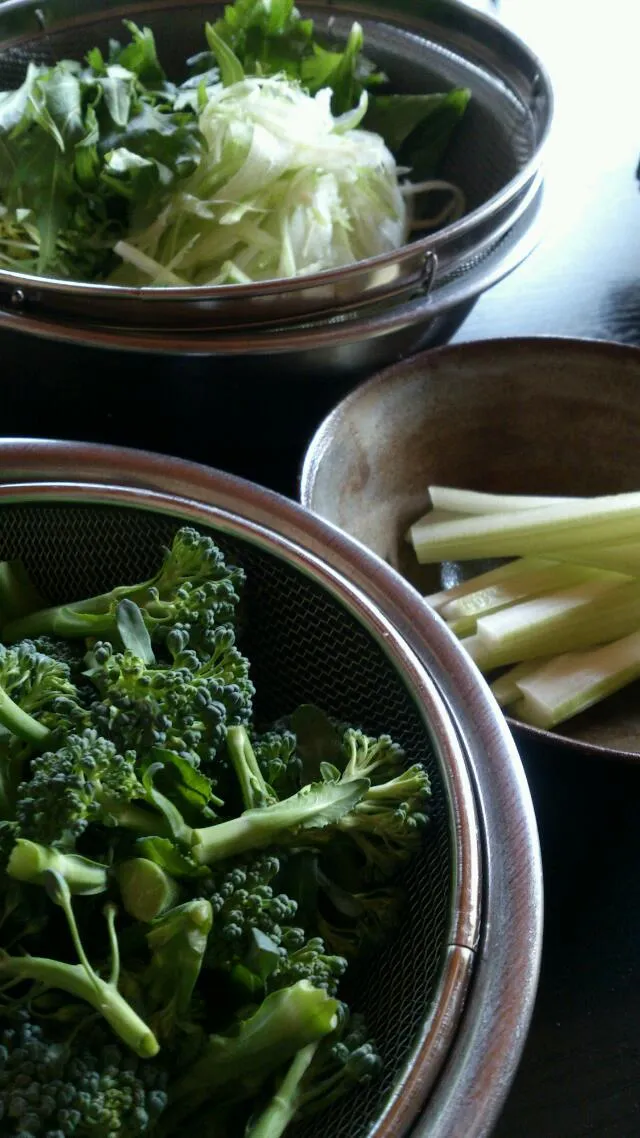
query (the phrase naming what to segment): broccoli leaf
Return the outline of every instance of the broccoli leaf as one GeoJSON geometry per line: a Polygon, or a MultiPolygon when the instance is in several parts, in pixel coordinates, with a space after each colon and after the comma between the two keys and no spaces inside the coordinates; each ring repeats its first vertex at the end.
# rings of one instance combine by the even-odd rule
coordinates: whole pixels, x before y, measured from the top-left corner
{"type": "Polygon", "coordinates": [[[322,781],[322,765],[326,763],[337,763],[342,757],[341,736],[328,716],[314,705],[306,704],[297,708],[287,720],[288,725],[297,738],[297,752],[303,763],[303,783],[322,781]]]}

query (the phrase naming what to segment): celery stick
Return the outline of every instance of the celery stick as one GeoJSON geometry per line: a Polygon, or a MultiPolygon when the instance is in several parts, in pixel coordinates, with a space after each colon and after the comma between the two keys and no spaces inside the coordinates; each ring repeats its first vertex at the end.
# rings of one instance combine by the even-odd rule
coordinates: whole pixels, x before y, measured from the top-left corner
{"type": "Polygon", "coordinates": [[[552,660],[529,676],[523,676],[516,684],[523,696],[511,709],[516,717],[535,726],[550,728],[582,712],[640,677],[640,630],[623,638],[588,651],[564,654],[552,660]]]}
{"type": "Polygon", "coordinates": [[[475,515],[496,514],[512,511],[543,507],[561,503],[565,504],[588,500],[574,497],[530,496],[512,494],[502,495],[441,486],[429,486],[428,491],[434,510],[457,512],[462,515],[475,515]]]}
{"type": "Polygon", "coordinates": [[[550,555],[554,549],[596,543],[610,545],[640,534],[640,492],[635,492],[533,509],[514,511],[497,515],[474,516],[465,519],[437,524],[427,527],[416,525],[411,528],[411,538],[420,563],[481,558],[522,556],[532,553],[537,556],[550,555]]]}
{"type": "Polygon", "coordinates": [[[478,575],[449,589],[442,590],[432,594],[423,596],[426,603],[437,611],[441,610],[442,605],[446,604],[455,599],[466,596],[481,589],[510,579],[519,574],[548,567],[554,564],[550,560],[532,557],[514,560],[478,575]]]}
{"type": "MultiPolygon", "coordinates": [[[[640,581],[631,581],[617,586],[594,598],[588,603],[563,608],[559,606],[554,616],[549,610],[536,625],[521,620],[521,613],[517,617],[519,626],[517,635],[510,635],[510,629],[503,629],[503,640],[491,642],[480,634],[480,620],[476,634],[461,641],[480,669],[486,671],[542,656],[554,656],[564,652],[587,649],[626,636],[640,627],[640,581]]],[[[514,614],[532,602],[525,602],[503,612],[514,614]]],[[[540,598],[539,604],[548,603],[549,597],[540,598]]],[[[494,621],[501,613],[483,619],[494,621]]]]}
{"type": "Polygon", "coordinates": [[[553,553],[554,558],[563,563],[574,563],[621,572],[633,576],[640,576],[640,541],[628,541],[604,546],[596,545],[573,547],[553,553]]]}
{"type": "MultiPolygon", "coordinates": [[[[608,591],[629,583],[630,579],[596,570],[603,575],[580,583],[539,596],[534,596],[522,602],[479,618],[477,622],[478,636],[490,647],[505,646],[514,642],[524,633],[531,634],[575,610],[589,605],[608,591]]],[[[635,588],[638,583],[632,582],[635,588]]]]}
{"type": "MultiPolygon", "coordinates": [[[[441,523],[465,518],[467,515],[462,512],[445,510],[432,508],[419,518],[419,524],[422,526],[428,526],[441,523]]],[[[405,532],[405,540],[411,544],[411,527],[405,532]]]]}
{"type": "Polygon", "coordinates": [[[448,602],[441,607],[440,612],[444,619],[452,622],[471,617],[477,618],[524,599],[602,577],[602,572],[598,569],[566,563],[550,565],[542,569],[526,572],[485,588],[448,602]]]}
{"type": "Polygon", "coordinates": [[[522,694],[518,685],[518,681],[534,673],[547,660],[534,660],[520,663],[511,668],[496,679],[491,685],[491,690],[500,707],[505,707],[520,699],[522,694]]]}

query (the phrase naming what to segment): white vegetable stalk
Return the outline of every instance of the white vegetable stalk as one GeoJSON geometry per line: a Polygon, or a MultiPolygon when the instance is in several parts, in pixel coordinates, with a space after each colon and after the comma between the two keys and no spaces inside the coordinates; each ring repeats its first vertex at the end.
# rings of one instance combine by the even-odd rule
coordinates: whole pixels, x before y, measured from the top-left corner
{"type": "MultiPolygon", "coordinates": [[[[541,596],[548,593],[592,580],[602,580],[604,575],[600,570],[568,563],[550,566],[517,575],[443,604],[440,609],[441,616],[449,622],[472,621],[529,598],[541,596]]],[[[460,635],[458,627],[454,630],[460,635]]],[[[621,576],[620,583],[625,579],[621,576]]]]}
{"type": "Polygon", "coordinates": [[[514,713],[525,722],[548,729],[582,712],[640,677],[640,632],[636,631],[626,637],[609,644],[585,652],[562,655],[518,677],[514,684],[521,697],[513,706],[514,713]]]}
{"type": "MultiPolygon", "coordinates": [[[[561,504],[569,504],[587,500],[578,498],[563,498],[544,496],[502,495],[434,485],[427,488],[434,509],[450,511],[470,515],[497,514],[561,504]]],[[[418,524],[423,523],[429,515],[425,515],[418,524]]]]}
{"type": "Polygon", "coordinates": [[[471,578],[449,589],[441,590],[435,593],[423,596],[426,603],[438,612],[442,611],[443,607],[456,599],[468,596],[480,590],[507,582],[520,575],[524,575],[542,569],[553,566],[555,563],[549,560],[538,558],[522,558],[497,567],[471,578]]]}
{"type": "Polygon", "coordinates": [[[184,284],[209,285],[297,276],[343,266],[394,250],[406,242],[408,230],[407,212],[394,158],[379,135],[357,128],[368,108],[365,94],[355,111],[336,119],[330,110],[331,90],[325,88],[312,97],[287,77],[251,78],[209,90],[209,99],[200,116],[200,128],[208,146],[195,172],[181,183],[158,222],[118,243],[115,250],[131,269],[118,269],[117,280],[149,284],[166,283],[166,266],[184,284]]]}
{"type": "Polygon", "coordinates": [[[418,560],[422,563],[480,558],[524,556],[528,554],[551,557],[555,550],[583,544],[609,545],[636,538],[640,529],[640,493],[636,492],[530,509],[516,510],[494,515],[473,516],[465,519],[428,526],[415,525],[410,532],[418,560]]]}

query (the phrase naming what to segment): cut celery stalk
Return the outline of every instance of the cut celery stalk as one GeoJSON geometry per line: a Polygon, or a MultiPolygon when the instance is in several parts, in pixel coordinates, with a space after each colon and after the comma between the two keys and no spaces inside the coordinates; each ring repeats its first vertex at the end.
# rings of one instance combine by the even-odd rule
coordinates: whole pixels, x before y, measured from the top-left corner
{"type": "Polygon", "coordinates": [[[448,589],[442,590],[423,597],[427,604],[439,612],[444,604],[473,593],[479,590],[508,580],[519,574],[548,567],[555,563],[547,559],[535,558],[531,557],[514,560],[478,575],[448,589]]]}
{"type": "Polygon", "coordinates": [[[537,556],[549,555],[555,549],[594,543],[605,545],[614,544],[637,536],[640,531],[640,491],[526,510],[518,510],[496,515],[485,515],[427,526],[414,525],[411,529],[411,537],[418,560],[422,563],[479,558],[524,556],[531,553],[537,556]]]}
{"type": "MultiPolygon", "coordinates": [[[[640,627],[640,581],[630,581],[592,597],[588,603],[557,607],[555,615],[548,606],[546,612],[539,610],[537,624],[531,624],[531,609],[528,618],[518,611],[530,606],[533,602],[526,602],[483,619],[492,622],[507,614],[517,614],[518,634],[513,634],[516,622],[509,628],[503,628],[501,639],[491,641],[479,631],[482,621],[478,621],[478,631],[461,642],[481,670],[486,671],[542,656],[553,656],[566,652],[586,649],[626,636],[640,627]]],[[[539,604],[549,605],[549,597],[540,598],[539,604]]],[[[580,589],[593,589],[593,583],[588,584],[580,589]]]]}
{"type": "MultiPolygon", "coordinates": [[[[419,518],[419,525],[427,526],[465,518],[468,514],[461,512],[432,508],[419,518]]],[[[405,540],[411,544],[411,527],[405,532],[405,540]]]]}
{"type": "Polygon", "coordinates": [[[582,712],[640,677],[640,630],[623,638],[585,652],[564,654],[552,660],[528,676],[523,676],[516,682],[522,698],[513,705],[513,714],[523,721],[542,728],[550,728],[582,712]]]}
{"type": "Polygon", "coordinates": [[[535,672],[546,660],[535,660],[520,663],[511,668],[496,679],[491,685],[491,690],[500,707],[506,707],[520,699],[522,694],[518,685],[518,681],[527,677],[535,672]]]}
{"type": "Polygon", "coordinates": [[[636,540],[607,545],[594,545],[573,547],[560,551],[554,552],[554,558],[563,563],[574,563],[621,572],[633,576],[640,576],[640,543],[636,540]]]}
{"type": "Polygon", "coordinates": [[[512,494],[506,495],[481,492],[435,485],[427,487],[434,510],[457,512],[462,515],[476,515],[495,514],[541,507],[562,503],[566,504],[588,500],[573,497],[529,496],[512,494]]]}
{"type": "Polygon", "coordinates": [[[630,579],[596,570],[598,576],[571,586],[538,596],[479,618],[477,622],[477,632],[481,639],[490,647],[506,646],[521,638],[523,633],[534,634],[539,630],[578,609],[589,606],[603,594],[629,582],[630,579]]]}
{"type": "Polygon", "coordinates": [[[445,620],[453,622],[471,617],[475,619],[525,599],[601,577],[601,570],[570,563],[553,564],[541,569],[525,572],[443,604],[440,610],[442,616],[445,620]]]}

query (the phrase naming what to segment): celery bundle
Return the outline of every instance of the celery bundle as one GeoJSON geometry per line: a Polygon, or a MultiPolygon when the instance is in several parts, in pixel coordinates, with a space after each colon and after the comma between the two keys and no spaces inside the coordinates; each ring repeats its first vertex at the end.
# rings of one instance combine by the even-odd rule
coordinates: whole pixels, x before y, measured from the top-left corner
{"type": "Polygon", "coordinates": [[[451,589],[432,594],[424,599],[448,624],[482,672],[490,678],[495,697],[514,719],[552,729],[640,677],[640,492],[590,498],[560,498],[489,494],[433,485],[429,490],[432,509],[412,525],[407,535],[421,564],[493,558],[510,560],[451,589]]]}

